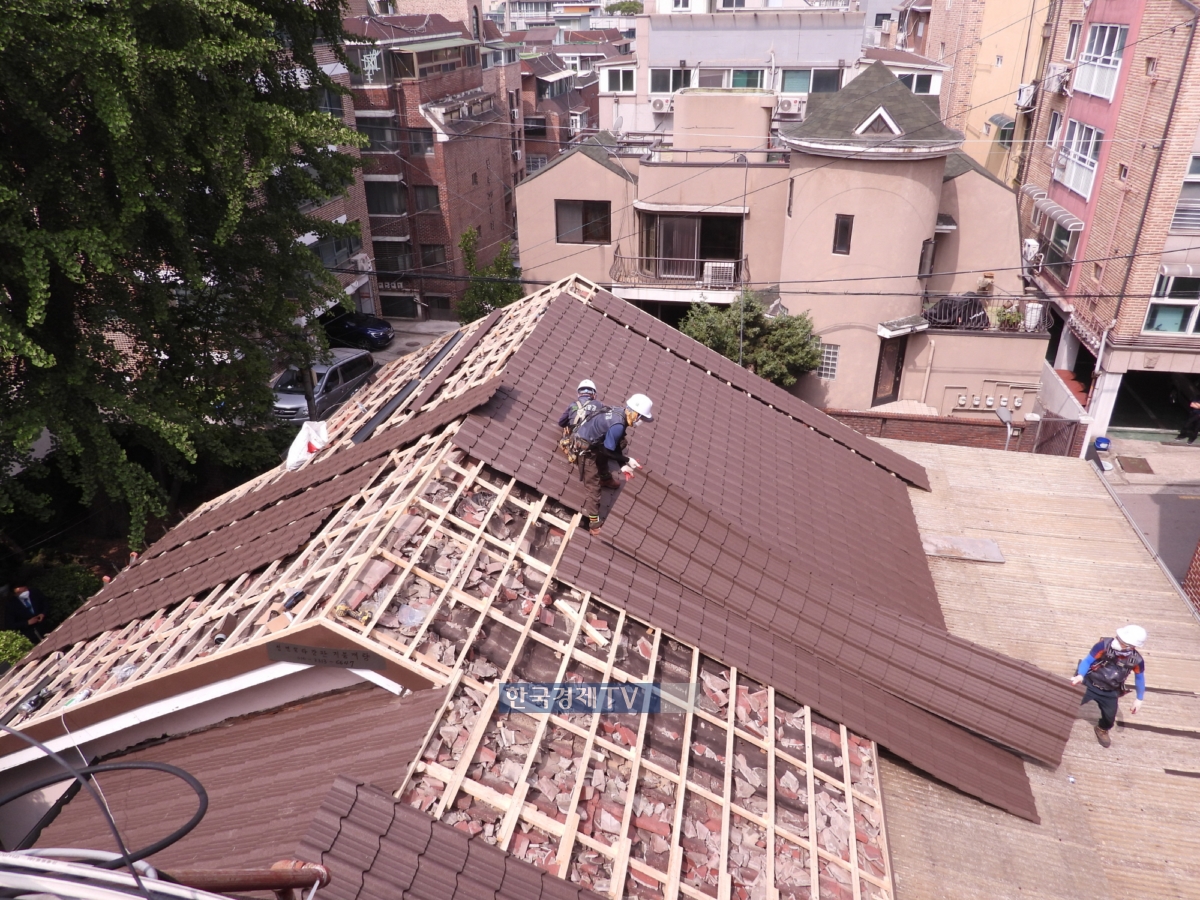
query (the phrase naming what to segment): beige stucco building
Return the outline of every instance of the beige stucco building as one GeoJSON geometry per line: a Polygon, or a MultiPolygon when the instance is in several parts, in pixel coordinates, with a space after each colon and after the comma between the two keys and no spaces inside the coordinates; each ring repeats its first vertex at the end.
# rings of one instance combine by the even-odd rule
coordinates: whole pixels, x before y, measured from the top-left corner
{"type": "Polygon", "coordinates": [[[516,187],[522,271],[531,282],[550,281],[577,272],[672,322],[693,302],[729,303],[745,288],[778,296],[789,313],[808,312],[823,343],[823,364],[797,385],[798,394],[821,407],[860,410],[892,404],[927,415],[995,418],[995,409],[1012,409],[1018,422],[1035,404],[1048,339],[1043,304],[1025,296],[1019,273],[1020,247],[1013,193],[959,150],[963,136],[940,123],[935,101],[914,94],[878,61],[835,95],[810,97],[807,118],[772,135],[773,94],[768,90],[684,89],[674,96],[672,139],[646,151],[630,151],[603,134],[516,187]]]}

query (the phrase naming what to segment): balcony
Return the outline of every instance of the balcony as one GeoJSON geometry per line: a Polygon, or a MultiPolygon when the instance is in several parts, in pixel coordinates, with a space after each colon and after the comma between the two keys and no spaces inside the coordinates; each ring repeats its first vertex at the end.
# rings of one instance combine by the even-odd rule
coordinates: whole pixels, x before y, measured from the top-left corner
{"type": "Polygon", "coordinates": [[[1035,334],[1047,333],[1052,321],[1048,302],[1014,297],[994,297],[967,294],[963,296],[947,296],[927,303],[921,315],[929,324],[929,329],[980,332],[1005,332],[1035,334]]]}
{"type": "Polygon", "coordinates": [[[720,290],[736,290],[751,280],[747,259],[712,259],[640,256],[624,256],[617,247],[610,270],[610,276],[617,284],[671,287],[683,289],[706,288],[720,290]]]}

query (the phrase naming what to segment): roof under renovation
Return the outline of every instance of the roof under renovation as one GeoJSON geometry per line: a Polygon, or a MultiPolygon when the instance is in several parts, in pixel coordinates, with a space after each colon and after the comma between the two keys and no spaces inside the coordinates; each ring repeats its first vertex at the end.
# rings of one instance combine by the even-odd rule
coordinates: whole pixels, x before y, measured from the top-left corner
{"type": "MultiPolygon", "coordinates": [[[[346,767],[326,803],[402,804],[376,821],[375,847],[414,811],[583,889],[613,897],[806,897],[887,898],[894,892],[878,777],[877,745],[947,785],[1025,819],[1039,819],[1023,760],[1057,765],[1073,724],[1079,694],[1063,678],[948,633],[908,494],[931,487],[923,467],[852,430],[577,276],[560,282],[390,365],[328,424],[333,443],[297,472],[272,471],[198,509],[86,604],[0,683],[0,706],[7,707],[49,677],[48,702],[16,723],[43,741],[87,730],[129,710],[261,667],[285,647],[369,655],[379,676],[414,690],[444,688],[415,758],[384,776],[346,767]],[[582,377],[592,378],[609,404],[642,390],[655,400],[655,421],[634,428],[630,449],[646,466],[631,483],[606,498],[608,522],[598,538],[579,527],[582,486],[556,448],[556,419],[582,377]],[[504,711],[500,683],[657,683],[681,685],[656,715],[565,712],[548,716],[504,711]]],[[[345,841],[317,815],[306,846],[336,858],[345,841]]],[[[363,892],[374,861],[357,860],[363,892]]],[[[0,754],[20,748],[6,737],[0,754]]]]}

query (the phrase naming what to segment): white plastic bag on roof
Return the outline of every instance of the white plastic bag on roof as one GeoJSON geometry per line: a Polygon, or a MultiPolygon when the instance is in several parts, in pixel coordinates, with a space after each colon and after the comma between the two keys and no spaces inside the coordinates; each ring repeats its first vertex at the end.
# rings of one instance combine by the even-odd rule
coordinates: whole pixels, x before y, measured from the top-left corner
{"type": "Polygon", "coordinates": [[[322,421],[313,422],[309,421],[302,424],[300,431],[290,446],[286,460],[286,470],[291,471],[297,469],[313,455],[325,447],[329,441],[326,423],[322,421]]]}

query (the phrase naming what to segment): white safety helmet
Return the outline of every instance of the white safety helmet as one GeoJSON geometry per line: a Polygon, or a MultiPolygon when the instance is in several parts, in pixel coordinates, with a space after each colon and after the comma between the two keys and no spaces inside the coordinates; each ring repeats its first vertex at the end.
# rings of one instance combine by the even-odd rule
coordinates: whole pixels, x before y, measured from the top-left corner
{"type": "Polygon", "coordinates": [[[1116,633],[1117,638],[1123,645],[1138,648],[1143,646],[1147,637],[1147,632],[1141,626],[1130,624],[1118,629],[1116,633]]]}
{"type": "Polygon", "coordinates": [[[651,399],[643,394],[639,393],[631,396],[626,403],[626,407],[639,414],[640,417],[648,421],[653,421],[652,410],[653,405],[651,399]]]}
{"type": "Polygon", "coordinates": [[[585,391],[589,391],[594,395],[596,392],[596,386],[592,380],[588,379],[583,379],[579,384],[577,388],[577,394],[585,391]]]}

